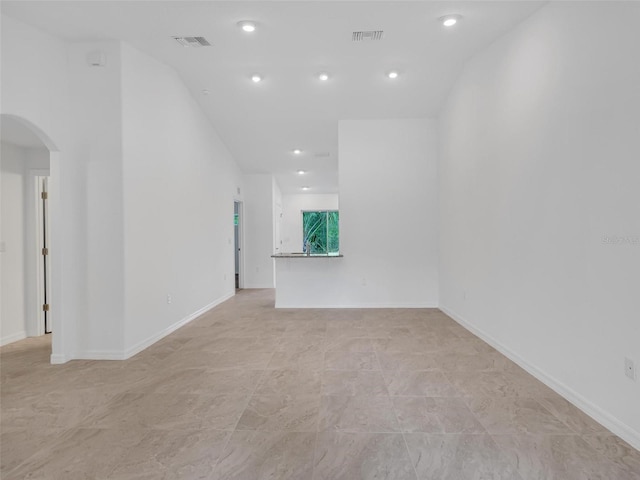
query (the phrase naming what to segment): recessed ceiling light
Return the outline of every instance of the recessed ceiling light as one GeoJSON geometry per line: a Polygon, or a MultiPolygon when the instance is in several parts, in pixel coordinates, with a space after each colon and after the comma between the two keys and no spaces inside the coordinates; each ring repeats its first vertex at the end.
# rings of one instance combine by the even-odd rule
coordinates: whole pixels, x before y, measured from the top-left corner
{"type": "Polygon", "coordinates": [[[203,89],[202,92],[203,95],[209,95],[210,93],[211,92],[207,89],[203,89]]]}
{"type": "Polygon", "coordinates": [[[325,72],[322,72],[318,74],[318,76],[319,80],[323,81],[327,81],[329,78],[329,74],[325,72]]]}
{"type": "Polygon", "coordinates": [[[237,25],[245,32],[250,33],[254,32],[256,30],[256,26],[255,22],[249,21],[239,21],[237,25]]]}
{"type": "Polygon", "coordinates": [[[311,188],[307,186],[304,186],[300,188],[304,191],[307,191],[311,188]]]}
{"type": "Polygon", "coordinates": [[[441,17],[438,19],[444,26],[449,27],[453,26],[463,17],[460,15],[455,14],[453,15],[448,15],[441,17]]]}
{"type": "Polygon", "coordinates": [[[299,155],[303,152],[299,149],[294,149],[293,152],[295,155],[299,155]]]}
{"type": "Polygon", "coordinates": [[[386,75],[391,79],[396,79],[398,76],[399,75],[397,71],[391,71],[386,75]]]}
{"type": "Polygon", "coordinates": [[[300,175],[304,175],[306,172],[303,170],[299,170],[296,172],[300,175]]]}
{"type": "Polygon", "coordinates": [[[252,75],[251,79],[254,83],[258,83],[262,81],[262,76],[258,74],[253,74],[255,75],[252,75]]]}

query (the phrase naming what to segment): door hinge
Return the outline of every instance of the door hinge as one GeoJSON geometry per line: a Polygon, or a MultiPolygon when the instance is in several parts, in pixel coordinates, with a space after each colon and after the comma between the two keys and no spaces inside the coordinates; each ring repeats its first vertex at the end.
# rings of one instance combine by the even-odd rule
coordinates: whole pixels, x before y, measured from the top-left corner
{"type": "Polygon", "coordinates": [[[49,304],[43,304],[42,309],[43,311],[48,312],[49,310],[49,304]]]}
{"type": "Polygon", "coordinates": [[[43,256],[47,256],[48,254],[48,248],[42,248],[42,254],[43,256]]]}
{"type": "Polygon", "coordinates": [[[41,198],[44,200],[48,199],[48,192],[44,191],[42,192],[41,193],[41,198]]]}

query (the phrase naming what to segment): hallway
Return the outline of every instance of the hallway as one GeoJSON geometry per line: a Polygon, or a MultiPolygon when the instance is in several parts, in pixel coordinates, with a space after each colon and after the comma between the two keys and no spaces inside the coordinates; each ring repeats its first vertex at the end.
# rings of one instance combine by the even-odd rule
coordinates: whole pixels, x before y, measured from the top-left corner
{"type": "Polygon", "coordinates": [[[77,479],[299,479],[440,479],[632,480],[640,478],[640,454],[438,310],[394,309],[274,310],[274,290],[246,290],[127,361],[74,361],[58,366],[49,365],[50,337],[29,338],[0,349],[2,365],[2,479],[77,479]]]}

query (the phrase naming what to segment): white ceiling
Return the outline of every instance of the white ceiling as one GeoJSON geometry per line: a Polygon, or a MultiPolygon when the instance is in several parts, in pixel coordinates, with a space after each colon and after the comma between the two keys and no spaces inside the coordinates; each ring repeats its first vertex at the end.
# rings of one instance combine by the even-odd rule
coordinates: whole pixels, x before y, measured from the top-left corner
{"type": "Polygon", "coordinates": [[[359,1],[323,1],[192,1],[83,1],[2,1],[2,11],[7,14],[70,41],[115,39],[122,40],[174,67],[180,74],[245,172],[274,173],[284,193],[299,193],[302,185],[312,186],[308,193],[337,192],[338,121],[342,119],[424,117],[435,116],[466,60],[530,15],[545,3],[523,1],[501,2],[359,1]],[[170,36],[205,36],[214,46],[196,49],[182,48],[170,36]],[[350,34],[357,30],[384,30],[384,39],[378,42],[352,43],[350,34]],[[437,20],[440,16],[453,13],[464,15],[456,27],[445,28],[437,20]],[[259,28],[252,34],[243,33],[235,24],[241,20],[255,20],[259,28]],[[315,76],[321,70],[332,74],[329,82],[320,82],[315,76]],[[398,69],[401,77],[392,81],[384,75],[391,69],[398,69]],[[263,82],[254,84],[249,77],[258,71],[265,77],[263,82]],[[295,148],[303,149],[303,155],[295,156],[290,152],[295,148]],[[314,155],[329,151],[330,157],[318,158],[314,155]],[[308,174],[300,176],[295,173],[299,169],[308,170],[308,174]],[[211,92],[206,96],[201,93],[204,88],[211,92]]]}

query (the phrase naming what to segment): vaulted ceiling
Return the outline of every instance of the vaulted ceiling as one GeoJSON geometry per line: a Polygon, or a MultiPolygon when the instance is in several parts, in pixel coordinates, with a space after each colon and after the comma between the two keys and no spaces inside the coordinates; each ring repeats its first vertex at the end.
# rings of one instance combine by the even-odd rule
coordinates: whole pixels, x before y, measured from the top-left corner
{"type": "Polygon", "coordinates": [[[301,185],[310,185],[310,193],[338,192],[338,123],[339,119],[435,117],[466,60],[542,7],[543,2],[518,2],[326,1],[67,1],[2,1],[2,12],[69,41],[122,40],[166,63],[177,70],[244,171],[274,174],[284,193],[299,193],[301,185]],[[186,48],[173,41],[172,36],[205,36],[211,47],[186,48]],[[352,42],[353,31],[384,30],[382,40],[352,42]],[[445,27],[437,19],[448,14],[463,15],[457,26],[445,27]],[[244,19],[256,22],[255,32],[247,34],[236,24],[244,19]],[[320,71],[330,74],[327,82],[317,79],[320,71]],[[250,77],[258,72],[264,79],[255,84],[250,77]],[[391,69],[400,73],[394,80],[386,76],[391,69]],[[303,151],[298,156],[292,152],[295,148],[303,151]],[[296,170],[304,170],[308,173],[299,176],[296,170]]]}

